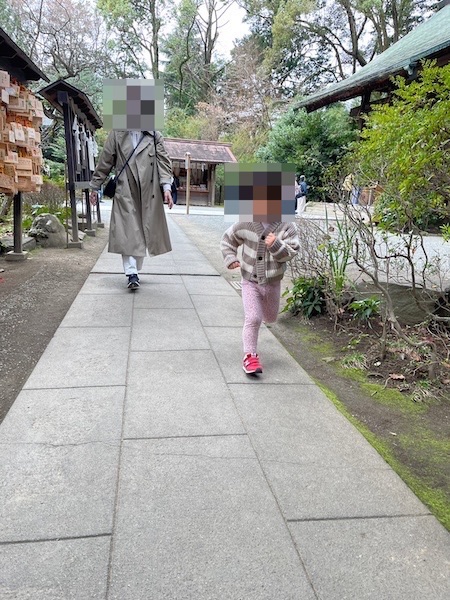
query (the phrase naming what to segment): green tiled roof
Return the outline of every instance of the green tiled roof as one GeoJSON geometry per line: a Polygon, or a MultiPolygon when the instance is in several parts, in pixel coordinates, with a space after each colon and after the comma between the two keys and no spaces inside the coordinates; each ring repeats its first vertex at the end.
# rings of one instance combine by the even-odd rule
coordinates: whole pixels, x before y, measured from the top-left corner
{"type": "Polygon", "coordinates": [[[296,104],[296,108],[304,107],[311,111],[335,102],[349,99],[359,95],[368,90],[378,89],[393,76],[408,73],[420,60],[428,58],[436,58],[449,53],[450,45],[450,5],[446,5],[426,21],[418,26],[350,77],[326,88],[308,97],[296,104]]]}

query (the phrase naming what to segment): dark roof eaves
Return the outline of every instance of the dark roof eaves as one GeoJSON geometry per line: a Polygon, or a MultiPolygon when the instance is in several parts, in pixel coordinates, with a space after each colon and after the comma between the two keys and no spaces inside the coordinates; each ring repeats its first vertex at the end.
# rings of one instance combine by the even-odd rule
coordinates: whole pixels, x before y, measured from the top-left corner
{"type": "MultiPolygon", "coordinates": [[[[41,79],[48,82],[51,81],[32,60],[28,56],[10,37],[1,27],[0,30],[0,37],[3,37],[8,45],[10,45],[20,58],[26,62],[27,66],[30,70],[35,76],[34,78],[27,78],[26,81],[37,81],[41,79]]],[[[18,69],[25,73],[23,68],[18,69]]]]}
{"type": "Polygon", "coordinates": [[[95,110],[86,94],[65,80],[60,79],[53,82],[49,85],[43,88],[37,92],[53,105],[59,112],[62,112],[62,108],[56,99],[51,96],[51,92],[57,92],[58,88],[68,93],[72,98],[80,100],[79,109],[86,107],[88,109],[82,111],[88,119],[97,129],[101,128],[103,124],[101,119],[95,110]]]}
{"type": "MultiPolygon", "coordinates": [[[[364,76],[364,67],[348,78],[332,85],[324,90],[318,92],[299,102],[294,105],[294,110],[314,107],[318,108],[337,101],[347,100],[359,95],[359,92],[350,92],[364,85],[369,88],[379,82],[387,81],[392,77],[401,74],[409,65],[413,65],[420,61],[435,58],[444,51],[450,47],[450,35],[449,38],[435,46],[419,53],[390,64],[389,66],[385,67],[374,73],[364,76]],[[330,100],[325,102],[322,100],[330,100]]],[[[386,56],[383,52],[372,61],[365,66],[372,66],[386,56]]],[[[396,44],[388,48],[385,52],[392,51],[396,44]]],[[[428,24],[432,19],[422,25],[428,24]]]]}

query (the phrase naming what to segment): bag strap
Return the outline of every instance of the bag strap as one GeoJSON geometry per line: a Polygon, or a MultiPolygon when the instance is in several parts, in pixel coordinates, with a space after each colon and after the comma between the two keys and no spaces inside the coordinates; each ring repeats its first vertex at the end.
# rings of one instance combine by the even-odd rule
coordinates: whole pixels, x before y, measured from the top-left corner
{"type": "Polygon", "coordinates": [[[156,131],[153,131],[154,139],[155,155],[157,161],[158,154],[157,153],[156,136],[156,131]]]}
{"type": "Polygon", "coordinates": [[[122,167],[116,178],[116,182],[129,162],[140,143],[144,137],[145,133],[142,133],[142,135],[140,139],[129,156],[125,163],[122,167]]]}
{"type": "Polygon", "coordinates": [[[155,156],[156,167],[158,176],[159,183],[160,183],[160,179],[158,163],[158,155],[157,148],[156,135],[156,131],[153,131],[154,138],[155,156]]]}

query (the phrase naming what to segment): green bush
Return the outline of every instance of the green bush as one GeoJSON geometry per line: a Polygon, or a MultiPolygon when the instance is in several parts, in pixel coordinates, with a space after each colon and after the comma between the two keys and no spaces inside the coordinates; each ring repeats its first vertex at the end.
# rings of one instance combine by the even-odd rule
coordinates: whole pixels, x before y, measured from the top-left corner
{"type": "Polygon", "coordinates": [[[394,79],[398,89],[394,91],[392,104],[377,105],[369,115],[360,140],[354,144],[351,153],[346,159],[346,169],[350,164],[359,186],[377,185],[384,191],[376,205],[376,219],[386,229],[393,231],[434,229],[449,222],[450,210],[450,180],[448,174],[450,170],[450,121],[448,117],[450,113],[450,64],[440,68],[427,61],[417,79],[410,83],[400,77],[394,79]]]}
{"type": "Polygon", "coordinates": [[[358,318],[360,320],[364,321],[368,321],[375,316],[379,315],[380,311],[380,299],[376,297],[371,297],[363,299],[357,301],[353,301],[349,306],[349,310],[353,313],[354,317],[358,318]]]}
{"type": "Polygon", "coordinates": [[[325,307],[325,297],[323,280],[301,277],[294,280],[292,289],[288,289],[283,293],[283,297],[287,297],[286,304],[282,312],[290,312],[295,315],[300,313],[309,318],[322,313],[325,307]]]}
{"type": "Polygon", "coordinates": [[[356,125],[342,105],[336,105],[329,108],[308,113],[303,109],[295,111],[291,109],[278,119],[270,133],[267,143],[257,151],[256,156],[258,160],[279,162],[287,164],[294,164],[298,174],[304,174],[309,187],[308,200],[323,200],[327,199],[323,186],[324,172],[328,166],[336,163],[348,149],[349,143],[356,139],[356,125]]]}

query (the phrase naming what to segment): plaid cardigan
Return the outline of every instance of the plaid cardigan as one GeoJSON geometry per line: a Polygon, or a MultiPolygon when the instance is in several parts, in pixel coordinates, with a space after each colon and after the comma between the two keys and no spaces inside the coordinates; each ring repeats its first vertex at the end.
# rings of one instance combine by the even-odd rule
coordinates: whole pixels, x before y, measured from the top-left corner
{"type": "Polygon", "coordinates": [[[261,284],[271,283],[282,279],[286,268],[286,263],[297,255],[300,245],[297,230],[295,223],[287,223],[279,222],[271,223],[266,227],[260,222],[239,222],[232,225],[223,235],[220,245],[226,267],[239,260],[241,267],[241,274],[244,279],[261,284]],[[269,248],[265,245],[265,238],[272,231],[277,238],[269,248]],[[243,245],[242,254],[242,260],[238,259],[237,254],[238,247],[243,245]]]}

